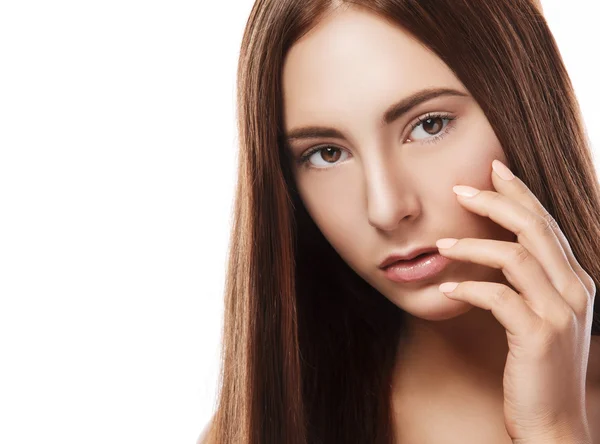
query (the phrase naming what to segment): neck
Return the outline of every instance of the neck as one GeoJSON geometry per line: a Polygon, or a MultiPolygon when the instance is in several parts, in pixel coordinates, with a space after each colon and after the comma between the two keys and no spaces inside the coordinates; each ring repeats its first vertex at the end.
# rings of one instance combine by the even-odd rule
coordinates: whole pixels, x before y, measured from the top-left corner
{"type": "MultiPolygon", "coordinates": [[[[411,393],[430,394],[434,400],[441,401],[442,396],[459,394],[461,400],[465,395],[480,400],[493,400],[496,405],[502,405],[503,397],[503,376],[507,355],[509,351],[506,330],[490,311],[463,302],[451,301],[455,303],[465,304],[467,310],[458,315],[441,320],[434,320],[423,319],[406,312],[405,323],[398,347],[393,378],[393,395],[404,396],[403,389],[409,389],[411,393]]],[[[484,280],[493,281],[513,287],[500,270],[489,270],[479,276],[484,280]]]]}
{"type": "Polygon", "coordinates": [[[508,347],[505,328],[498,322],[490,311],[474,307],[462,315],[442,321],[429,321],[408,315],[406,319],[406,333],[400,341],[394,377],[394,394],[399,393],[404,389],[440,396],[448,394],[467,391],[485,396],[502,399],[502,382],[508,347]]]}
{"type": "Polygon", "coordinates": [[[503,413],[503,376],[508,350],[506,331],[489,311],[474,307],[465,313],[450,319],[439,321],[430,321],[415,317],[407,316],[405,333],[399,343],[392,385],[392,404],[397,442],[483,442],[508,444],[510,440],[504,426],[503,413]]]}
{"type": "MultiPolygon", "coordinates": [[[[449,319],[433,321],[413,316],[406,312],[405,323],[398,348],[392,381],[392,405],[398,442],[468,442],[464,434],[468,429],[473,442],[506,443],[511,442],[504,427],[503,406],[503,376],[509,349],[505,329],[489,310],[473,307],[462,314],[449,319]]],[[[600,336],[594,336],[591,341],[586,384],[588,408],[596,402],[600,413],[600,336]]]]}

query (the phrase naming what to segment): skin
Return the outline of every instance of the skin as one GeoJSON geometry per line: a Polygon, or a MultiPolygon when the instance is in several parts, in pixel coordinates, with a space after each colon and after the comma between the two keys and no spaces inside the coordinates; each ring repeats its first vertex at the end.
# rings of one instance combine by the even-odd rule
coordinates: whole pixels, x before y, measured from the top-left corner
{"type": "MultiPolygon", "coordinates": [[[[296,159],[313,147],[331,147],[335,150],[314,152],[307,163],[294,165],[294,176],[302,201],[322,233],[352,269],[408,314],[407,339],[400,344],[393,380],[394,421],[399,442],[465,442],[512,443],[506,430],[503,411],[503,376],[509,350],[506,328],[487,307],[448,297],[437,289],[442,282],[482,281],[502,284],[517,292],[499,268],[456,258],[443,272],[428,280],[403,284],[389,281],[377,266],[391,253],[426,246],[435,247],[439,238],[476,238],[516,243],[516,234],[490,218],[464,207],[452,190],[454,185],[468,185],[481,190],[495,190],[491,166],[494,159],[507,163],[503,150],[483,111],[450,69],[435,55],[408,34],[371,13],[353,7],[336,10],[290,49],[283,68],[284,121],[287,134],[305,126],[322,126],[337,129],[342,137],[318,137],[290,140],[289,148],[296,159]],[[393,103],[425,88],[452,88],[467,96],[442,96],[424,102],[389,124],[381,125],[383,112],[393,103]],[[413,128],[429,114],[444,114],[413,128]],[[446,121],[447,114],[457,119],[446,121]]],[[[593,341],[589,350],[586,386],[587,413],[593,437],[600,441],[600,432],[592,424],[600,424],[600,401],[598,386],[600,367],[598,344],[593,341]]]]}

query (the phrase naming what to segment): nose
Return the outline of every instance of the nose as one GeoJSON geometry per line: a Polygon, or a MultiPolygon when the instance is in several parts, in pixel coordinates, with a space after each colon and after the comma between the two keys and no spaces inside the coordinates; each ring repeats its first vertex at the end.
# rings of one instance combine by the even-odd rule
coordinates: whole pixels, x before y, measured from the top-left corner
{"type": "Polygon", "coordinates": [[[393,231],[404,220],[417,218],[421,210],[415,183],[410,176],[409,167],[402,168],[390,159],[381,159],[378,163],[367,168],[365,183],[366,188],[368,220],[371,225],[383,231],[393,231]]]}

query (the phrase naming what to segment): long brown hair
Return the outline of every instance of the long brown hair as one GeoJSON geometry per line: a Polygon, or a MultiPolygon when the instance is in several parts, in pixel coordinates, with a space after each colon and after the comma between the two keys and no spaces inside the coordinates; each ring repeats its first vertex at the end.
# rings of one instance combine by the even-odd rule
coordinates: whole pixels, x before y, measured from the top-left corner
{"type": "MultiPolygon", "coordinates": [[[[600,196],[597,177],[573,87],[547,23],[532,0],[352,0],[256,0],[246,26],[239,59],[237,91],[239,150],[238,177],[226,280],[222,364],[218,404],[207,442],[244,444],[393,443],[390,402],[392,369],[398,342],[402,337],[404,312],[358,276],[332,248],[307,213],[296,191],[283,135],[281,72],[285,56],[292,44],[341,4],[361,6],[404,28],[434,52],[450,67],[481,107],[501,143],[512,171],[528,185],[566,234],[577,260],[600,288],[600,196]]],[[[596,300],[592,335],[600,335],[600,322],[596,300]]]]}

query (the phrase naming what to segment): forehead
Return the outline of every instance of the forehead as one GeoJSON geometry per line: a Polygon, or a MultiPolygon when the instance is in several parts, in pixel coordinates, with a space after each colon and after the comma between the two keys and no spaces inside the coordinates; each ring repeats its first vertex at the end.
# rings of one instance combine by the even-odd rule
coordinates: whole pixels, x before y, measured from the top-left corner
{"type": "Polygon", "coordinates": [[[282,82],[286,130],[298,125],[327,121],[334,123],[344,116],[351,117],[353,112],[359,112],[362,119],[372,117],[372,122],[380,121],[382,113],[392,102],[424,88],[447,87],[465,91],[462,84],[440,58],[401,28],[370,12],[353,7],[330,14],[291,47],[284,62],[282,82]]]}

